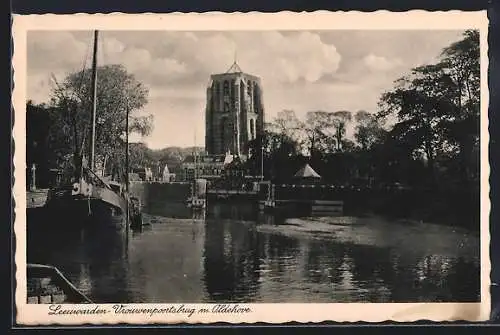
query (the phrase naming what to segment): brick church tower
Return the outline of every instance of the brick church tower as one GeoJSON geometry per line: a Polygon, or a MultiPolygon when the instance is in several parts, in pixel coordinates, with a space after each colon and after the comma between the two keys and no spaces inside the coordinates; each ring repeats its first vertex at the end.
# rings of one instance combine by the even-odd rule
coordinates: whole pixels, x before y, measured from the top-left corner
{"type": "Polygon", "coordinates": [[[205,149],[209,155],[217,155],[229,153],[240,156],[248,154],[247,143],[263,133],[264,125],[264,115],[262,87],[260,78],[243,72],[235,61],[226,73],[211,75],[207,91],[205,149]]]}

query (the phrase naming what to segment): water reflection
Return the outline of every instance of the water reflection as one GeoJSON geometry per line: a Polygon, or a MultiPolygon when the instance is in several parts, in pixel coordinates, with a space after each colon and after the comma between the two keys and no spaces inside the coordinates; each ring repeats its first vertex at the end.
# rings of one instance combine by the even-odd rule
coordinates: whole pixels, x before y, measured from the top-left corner
{"type": "Polygon", "coordinates": [[[178,218],[183,219],[190,218],[192,214],[192,210],[186,206],[184,202],[172,202],[157,200],[151,201],[145,203],[144,211],[149,214],[169,218],[178,218]]]}
{"type": "Polygon", "coordinates": [[[50,264],[57,267],[85,294],[92,298],[96,297],[99,301],[110,302],[129,301],[128,293],[126,288],[128,280],[129,270],[127,266],[128,261],[127,237],[125,232],[106,229],[102,231],[87,230],[74,233],[57,234],[49,231],[45,234],[39,234],[39,239],[33,237],[28,246],[28,261],[34,263],[50,264]]]}
{"type": "Polygon", "coordinates": [[[120,234],[85,232],[64,235],[33,233],[28,243],[28,259],[32,262],[48,263],[57,266],[81,289],[97,302],[357,302],[479,301],[479,238],[473,233],[448,227],[432,225],[408,225],[376,219],[338,218],[312,218],[292,219],[258,214],[254,207],[243,204],[222,203],[209,205],[206,211],[192,211],[182,203],[168,204],[158,202],[146,204],[144,219],[150,224],[138,230],[120,234]]]}
{"type": "Polygon", "coordinates": [[[255,231],[246,227],[242,227],[233,224],[228,220],[211,218],[207,220],[205,224],[206,230],[204,249],[204,281],[208,295],[207,300],[220,301],[251,301],[258,287],[258,272],[260,255],[259,240],[255,231]]]}

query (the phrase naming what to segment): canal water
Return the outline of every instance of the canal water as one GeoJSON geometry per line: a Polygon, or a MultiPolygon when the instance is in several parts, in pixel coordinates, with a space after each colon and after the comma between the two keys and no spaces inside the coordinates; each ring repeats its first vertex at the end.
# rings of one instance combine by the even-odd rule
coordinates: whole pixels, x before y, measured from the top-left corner
{"type": "Polygon", "coordinates": [[[28,261],[55,265],[81,290],[94,301],[100,303],[127,302],[131,303],[274,302],[459,302],[474,302],[480,299],[479,237],[477,233],[449,226],[386,220],[374,217],[331,217],[285,218],[261,214],[251,205],[240,203],[221,203],[209,205],[205,213],[194,214],[182,204],[166,204],[159,202],[147,204],[145,219],[150,224],[140,231],[104,233],[85,231],[71,233],[39,232],[28,240],[28,261]]]}

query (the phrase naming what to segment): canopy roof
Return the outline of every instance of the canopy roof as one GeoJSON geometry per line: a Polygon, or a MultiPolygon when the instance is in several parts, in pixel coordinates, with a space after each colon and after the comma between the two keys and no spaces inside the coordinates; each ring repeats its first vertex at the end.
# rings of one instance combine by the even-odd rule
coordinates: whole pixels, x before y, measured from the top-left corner
{"type": "Polygon", "coordinates": [[[312,168],[309,164],[305,164],[305,166],[300,169],[294,176],[296,178],[321,178],[321,176],[315,171],[312,168]]]}

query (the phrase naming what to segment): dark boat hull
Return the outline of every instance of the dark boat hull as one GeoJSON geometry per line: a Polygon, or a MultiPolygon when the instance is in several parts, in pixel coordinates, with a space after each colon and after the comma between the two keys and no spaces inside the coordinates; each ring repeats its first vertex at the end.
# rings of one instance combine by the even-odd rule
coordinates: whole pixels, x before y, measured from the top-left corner
{"type": "Polygon", "coordinates": [[[58,199],[51,199],[46,206],[46,212],[48,220],[52,225],[58,228],[106,228],[121,229],[126,227],[126,212],[105,202],[101,199],[95,198],[81,198],[68,196],[70,197],[62,197],[58,199]]]}

